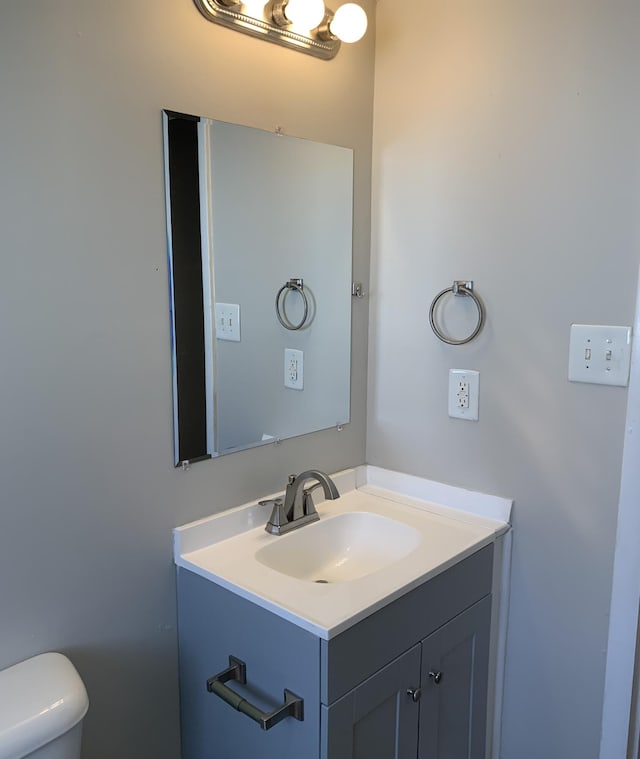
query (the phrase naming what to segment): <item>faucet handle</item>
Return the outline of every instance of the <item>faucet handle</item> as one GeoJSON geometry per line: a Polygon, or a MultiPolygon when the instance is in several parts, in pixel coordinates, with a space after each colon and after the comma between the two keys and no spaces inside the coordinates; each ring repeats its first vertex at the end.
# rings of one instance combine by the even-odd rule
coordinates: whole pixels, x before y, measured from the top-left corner
{"type": "Polygon", "coordinates": [[[281,527],[288,523],[288,520],[284,510],[283,499],[280,497],[262,501],[259,501],[259,505],[272,506],[272,512],[268,522],[265,528],[266,531],[272,534],[279,534],[281,527]]]}
{"type": "Polygon", "coordinates": [[[272,499],[260,500],[258,503],[259,506],[273,506],[278,504],[282,504],[283,500],[282,497],[277,497],[272,499]]]}
{"type": "Polygon", "coordinates": [[[319,482],[313,486],[303,491],[303,514],[306,515],[318,513],[317,512],[314,501],[312,495],[313,491],[322,486],[319,482]]]}

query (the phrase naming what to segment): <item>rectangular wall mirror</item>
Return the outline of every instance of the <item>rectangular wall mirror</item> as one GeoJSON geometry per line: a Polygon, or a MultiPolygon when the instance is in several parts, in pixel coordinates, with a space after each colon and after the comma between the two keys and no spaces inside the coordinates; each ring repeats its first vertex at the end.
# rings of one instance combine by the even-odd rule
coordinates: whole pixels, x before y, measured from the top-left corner
{"type": "Polygon", "coordinates": [[[353,150],[199,117],[164,111],[165,166],[172,328],[175,464],[217,456],[347,423],[350,417],[353,150]]]}

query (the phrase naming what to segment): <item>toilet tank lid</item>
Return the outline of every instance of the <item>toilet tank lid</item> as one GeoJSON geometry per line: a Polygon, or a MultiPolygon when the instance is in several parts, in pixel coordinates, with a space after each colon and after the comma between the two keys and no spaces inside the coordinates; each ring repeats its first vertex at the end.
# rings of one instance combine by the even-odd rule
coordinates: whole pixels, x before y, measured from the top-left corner
{"type": "Polygon", "coordinates": [[[10,759],[26,755],[63,734],[76,725],[85,716],[88,706],[88,698],[83,682],[71,662],[64,655],[57,653],[44,653],[0,671],[0,759],[10,759]]]}

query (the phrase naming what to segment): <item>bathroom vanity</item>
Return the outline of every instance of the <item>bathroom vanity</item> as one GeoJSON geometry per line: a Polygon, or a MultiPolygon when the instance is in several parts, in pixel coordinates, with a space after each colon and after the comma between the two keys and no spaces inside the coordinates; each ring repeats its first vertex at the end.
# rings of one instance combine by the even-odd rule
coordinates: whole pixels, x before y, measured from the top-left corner
{"type": "Polygon", "coordinates": [[[280,537],[264,532],[269,509],[251,504],[175,530],[175,557],[178,570],[180,673],[183,759],[248,759],[252,757],[288,759],[367,759],[461,757],[489,757],[496,690],[500,675],[501,621],[504,615],[504,567],[511,502],[363,466],[334,477],[342,498],[317,505],[321,521],[280,537]]]}

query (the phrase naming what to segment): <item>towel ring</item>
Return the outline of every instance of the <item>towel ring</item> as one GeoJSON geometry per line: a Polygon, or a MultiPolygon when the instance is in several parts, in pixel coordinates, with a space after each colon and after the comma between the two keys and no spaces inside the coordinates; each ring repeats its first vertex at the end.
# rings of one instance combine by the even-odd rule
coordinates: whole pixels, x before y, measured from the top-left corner
{"type": "Polygon", "coordinates": [[[473,281],[454,281],[453,286],[443,290],[434,298],[429,311],[429,318],[432,330],[441,341],[451,345],[460,345],[468,343],[476,337],[482,329],[485,318],[485,312],[484,307],[480,299],[473,291],[473,281]],[[476,326],[472,333],[467,337],[462,339],[456,339],[446,336],[438,326],[435,320],[435,308],[442,297],[448,293],[452,293],[457,296],[462,295],[469,296],[474,302],[478,311],[478,321],[476,326]]]}
{"type": "Polygon", "coordinates": [[[275,299],[275,309],[278,320],[283,327],[289,330],[294,331],[300,330],[304,325],[307,319],[309,311],[309,306],[307,296],[304,291],[303,278],[290,278],[279,290],[275,299]],[[292,323],[288,318],[286,311],[286,300],[288,293],[292,290],[298,291],[303,301],[304,310],[302,318],[297,324],[292,323]]]}

